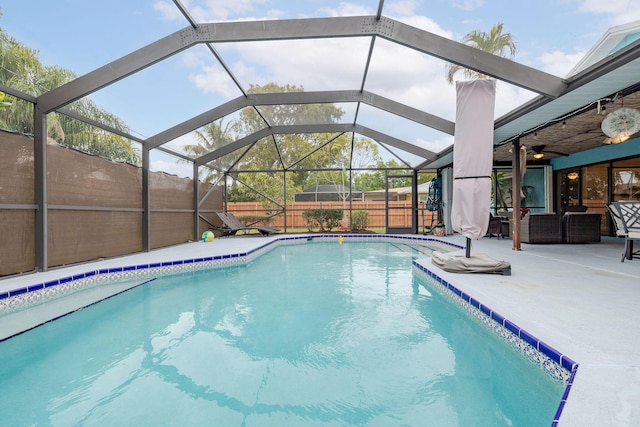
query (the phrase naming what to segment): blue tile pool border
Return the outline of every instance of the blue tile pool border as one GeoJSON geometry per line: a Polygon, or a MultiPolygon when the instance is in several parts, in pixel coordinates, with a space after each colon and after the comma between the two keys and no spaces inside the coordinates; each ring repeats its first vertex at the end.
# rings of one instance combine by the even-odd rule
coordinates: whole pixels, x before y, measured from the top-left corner
{"type": "Polygon", "coordinates": [[[429,268],[414,260],[413,264],[415,273],[427,282],[432,284],[434,289],[451,300],[491,330],[535,364],[539,366],[553,378],[565,384],[565,389],[551,425],[553,427],[557,427],[563,410],[572,387],[579,364],[509,320],[439,276],[436,271],[429,268]]]}

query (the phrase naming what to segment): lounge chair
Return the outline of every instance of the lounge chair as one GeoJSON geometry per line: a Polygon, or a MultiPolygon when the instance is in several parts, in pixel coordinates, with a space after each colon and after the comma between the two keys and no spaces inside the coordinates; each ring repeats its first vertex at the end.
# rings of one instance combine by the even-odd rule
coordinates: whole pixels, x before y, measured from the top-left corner
{"type": "Polygon", "coordinates": [[[230,212],[216,212],[218,216],[224,224],[224,227],[219,227],[218,229],[224,236],[229,235],[235,235],[239,231],[243,231],[256,230],[260,232],[260,234],[268,236],[280,230],[274,227],[264,226],[258,226],[254,225],[250,226],[246,226],[230,212]]]}
{"type": "Polygon", "coordinates": [[[625,235],[625,249],[620,262],[624,262],[625,258],[631,260],[634,258],[640,258],[640,250],[633,251],[633,246],[634,240],[640,241],[640,201],[621,201],[610,203],[612,214],[618,216],[622,223],[625,235]]]}

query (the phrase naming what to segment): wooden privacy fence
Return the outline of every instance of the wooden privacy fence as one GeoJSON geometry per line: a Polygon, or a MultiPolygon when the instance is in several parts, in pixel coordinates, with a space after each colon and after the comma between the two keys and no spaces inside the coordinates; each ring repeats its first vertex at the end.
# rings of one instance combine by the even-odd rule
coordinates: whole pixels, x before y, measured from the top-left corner
{"type": "MultiPolygon", "coordinates": [[[[287,228],[305,228],[306,225],[302,217],[302,212],[312,209],[344,209],[348,219],[349,215],[349,202],[343,205],[342,201],[324,201],[322,202],[292,202],[287,204],[286,211],[286,220],[287,228]]],[[[352,211],[361,210],[369,211],[369,228],[385,228],[386,205],[384,201],[352,201],[351,206],[352,211]]],[[[389,227],[411,227],[412,221],[411,201],[389,201],[389,227]]],[[[228,210],[239,216],[267,216],[271,213],[266,211],[260,202],[228,202],[228,210]]],[[[270,225],[277,227],[284,228],[285,220],[284,215],[280,214],[271,218],[270,225]]],[[[430,226],[432,215],[431,211],[424,211],[426,225],[430,226]]],[[[422,212],[418,211],[418,227],[422,227],[422,212]]],[[[437,214],[434,214],[434,223],[438,221],[437,214]]]]}

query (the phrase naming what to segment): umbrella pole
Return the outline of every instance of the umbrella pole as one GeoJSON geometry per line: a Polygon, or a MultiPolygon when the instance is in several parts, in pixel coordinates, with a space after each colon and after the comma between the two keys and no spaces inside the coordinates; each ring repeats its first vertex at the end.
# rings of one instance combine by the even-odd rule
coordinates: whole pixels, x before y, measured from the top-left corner
{"type": "Polygon", "coordinates": [[[470,256],[471,240],[468,236],[466,239],[466,258],[470,258],[470,256]]]}

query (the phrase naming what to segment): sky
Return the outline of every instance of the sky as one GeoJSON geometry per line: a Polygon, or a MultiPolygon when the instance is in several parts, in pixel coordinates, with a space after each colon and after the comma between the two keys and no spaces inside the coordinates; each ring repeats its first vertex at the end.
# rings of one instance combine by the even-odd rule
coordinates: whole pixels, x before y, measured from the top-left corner
{"type": "MultiPolygon", "coordinates": [[[[383,9],[384,16],[456,41],[472,30],[488,31],[498,22],[503,23],[503,33],[512,33],[518,48],[515,61],[563,78],[611,27],[640,20],[640,0],[603,1],[599,0],[386,0],[383,9]]],[[[113,0],[100,2],[83,0],[1,0],[0,28],[24,44],[37,50],[42,63],[62,67],[82,75],[189,25],[171,0],[113,0]]],[[[90,95],[99,106],[125,120],[134,135],[147,138],[242,94],[207,48],[198,45],[90,95]]],[[[359,90],[370,39],[350,38],[258,43],[218,43],[215,47],[244,89],[272,82],[302,86],[306,90],[359,90]]],[[[455,87],[446,83],[444,62],[378,38],[364,89],[454,121],[455,117],[455,87]]],[[[181,0],[197,22],[208,22],[374,15],[378,7],[378,0],[181,0]]],[[[418,125],[410,126],[387,113],[364,105],[359,113],[359,123],[438,152],[453,142],[453,137],[418,125]]],[[[499,81],[496,97],[496,119],[537,95],[523,89],[499,81]]],[[[152,168],[184,176],[191,176],[192,167],[156,152],[152,158],[152,168]]],[[[344,104],[345,122],[354,117],[354,106],[344,104]]],[[[192,140],[187,136],[169,144],[176,149],[192,140]]]]}

